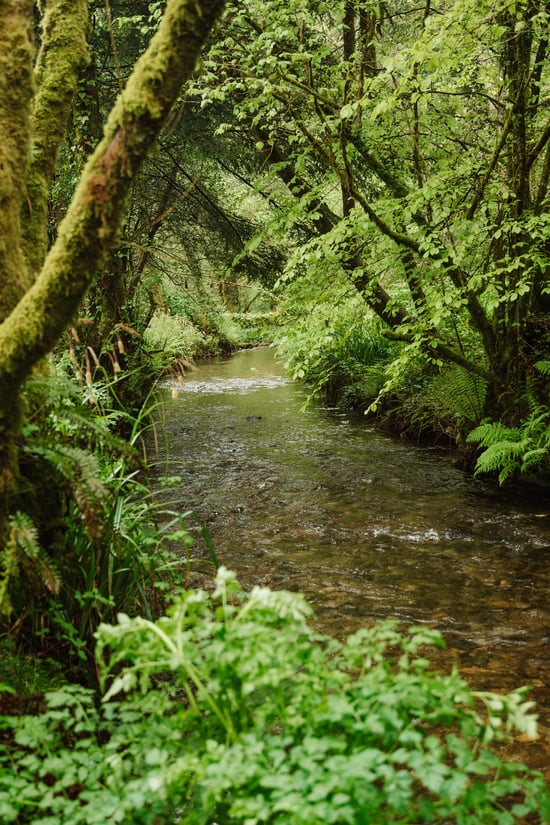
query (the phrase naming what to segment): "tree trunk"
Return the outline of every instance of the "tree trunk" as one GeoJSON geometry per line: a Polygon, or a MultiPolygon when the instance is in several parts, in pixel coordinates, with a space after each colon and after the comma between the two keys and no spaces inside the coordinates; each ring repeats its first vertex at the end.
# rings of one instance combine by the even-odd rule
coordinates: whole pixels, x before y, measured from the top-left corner
{"type": "Polygon", "coordinates": [[[29,33],[29,23],[32,19],[32,1],[20,2],[12,0],[5,3],[0,16],[0,323],[9,315],[29,285],[29,277],[19,240],[22,232],[21,219],[22,205],[27,195],[21,188],[27,177],[30,152],[30,122],[33,93],[32,68],[33,45],[29,33]]]}
{"type": "MultiPolygon", "coordinates": [[[[21,298],[21,286],[13,285],[14,275],[24,273],[25,230],[19,227],[20,197],[0,200],[1,237],[10,239],[0,257],[0,432],[2,447],[0,451],[0,546],[5,546],[10,496],[16,482],[21,386],[36,364],[51,350],[72,318],[114,243],[131,180],[154,142],[184,82],[191,76],[202,45],[223,6],[223,0],[169,0],[160,26],[143,56],[137,63],[106,124],[105,135],[86,166],[71,205],[37,277],[21,298]]],[[[0,5],[0,127],[17,135],[6,143],[0,132],[0,168],[12,189],[17,185],[20,196],[29,144],[37,145],[31,128],[30,107],[33,93],[32,74],[32,50],[27,35],[34,27],[33,4],[28,0],[11,0],[0,5]]],[[[37,73],[40,86],[34,99],[37,110],[42,90],[60,68],[77,78],[81,55],[76,55],[72,38],[50,38],[50,54],[45,40],[37,73]],[[50,58],[57,48],[56,59],[50,58]]],[[[43,109],[44,121],[51,115],[50,134],[54,136],[52,146],[45,140],[39,149],[55,153],[66,126],[68,109],[57,110],[52,99],[45,100],[43,109]]],[[[72,21],[83,38],[84,32],[76,17],[87,6],[80,0],[51,0],[45,3],[47,23],[56,10],[64,9],[63,26],[72,21]]],[[[46,180],[50,166],[38,170],[46,180]]],[[[45,128],[35,115],[36,130],[45,128]]]]}
{"type": "MultiPolygon", "coordinates": [[[[27,178],[30,152],[30,124],[33,93],[33,72],[32,68],[33,44],[30,36],[33,7],[32,1],[23,2],[13,1],[5,3],[0,15],[0,323],[9,316],[30,284],[31,277],[25,261],[21,244],[23,205],[26,201],[25,182],[27,178]]],[[[17,488],[18,473],[17,444],[21,421],[21,405],[18,391],[13,391],[8,380],[0,383],[0,549],[4,542],[10,505],[17,488]]]]}

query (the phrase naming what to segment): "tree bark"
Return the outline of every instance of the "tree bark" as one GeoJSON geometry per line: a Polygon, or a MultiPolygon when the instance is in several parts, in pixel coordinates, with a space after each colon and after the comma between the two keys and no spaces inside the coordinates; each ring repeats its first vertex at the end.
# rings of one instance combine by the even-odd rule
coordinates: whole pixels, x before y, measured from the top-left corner
{"type": "MultiPolygon", "coordinates": [[[[30,154],[30,123],[33,92],[32,57],[33,53],[32,30],[32,1],[5,0],[0,7],[0,323],[6,318],[15,306],[29,285],[29,278],[20,243],[22,224],[22,203],[26,198],[24,183],[27,177],[28,161],[30,154]]],[[[3,435],[0,428],[0,442],[3,435]]]]}
{"type": "Polygon", "coordinates": [[[44,4],[44,12],[41,29],[41,42],[34,69],[35,92],[31,112],[31,132],[32,148],[31,161],[27,179],[27,197],[22,242],[24,254],[34,280],[43,263],[48,249],[48,232],[49,192],[54,175],[59,147],[65,136],[73,99],[80,78],[89,61],[87,40],[88,10],[88,0],[48,0],[44,4]]]}
{"type": "MultiPolygon", "coordinates": [[[[21,289],[7,289],[0,301],[0,472],[0,547],[5,540],[10,495],[14,489],[17,472],[17,441],[19,416],[14,411],[23,382],[37,363],[50,351],[73,316],[104,261],[115,239],[131,181],[155,140],[184,82],[191,76],[202,45],[223,7],[224,0],[168,0],[163,19],[147,50],[137,63],[106,124],[104,137],[88,162],[54,244],[48,253],[34,283],[20,296],[21,289]]],[[[0,6],[0,77],[5,77],[4,67],[14,64],[9,81],[0,80],[0,115],[9,115],[7,122],[17,126],[18,136],[14,143],[15,160],[8,168],[8,183],[13,189],[25,165],[24,157],[33,136],[30,123],[30,108],[33,91],[31,52],[27,33],[33,27],[33,7],[29,0],[4,2],[0,6]],[[15,46],[22,55],[16,64],[14,59],[15,46]]],[[[0,262],[2,281],[23,269],[22,233],[7,234],[3,230],[0,236],[11,238],[0,262]]],[[[20,199],[0,202],[0,230],[9,229],[8,220],[18,230],[20,199]]],[[[37,74],[42,89],[54,67],[43,52],[37,74]]],[[[44,97],[44,112],[51,112],[52,103],[44,97]]],[[[66,53],[72,44],[67,41],[58,47],[66,53]]],[[[64,5],[59,1],[45,4],[47,9],[64,5]]],[[[81,4],[71,1],[65,9],[81,8],[81,4]]],[[[36,95],[35,121],[41,95],[36,95]]]]}

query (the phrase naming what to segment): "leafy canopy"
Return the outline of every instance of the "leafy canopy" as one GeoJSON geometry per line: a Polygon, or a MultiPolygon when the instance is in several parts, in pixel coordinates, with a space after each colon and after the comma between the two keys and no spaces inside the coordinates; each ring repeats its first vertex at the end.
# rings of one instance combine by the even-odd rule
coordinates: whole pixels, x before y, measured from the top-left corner
{"type": "Polygon", "coordinates": [[[258,185],[277,209],[270,231],[290,244],[292,254],[280,286],[304,277],[314,298],[344,277],[386,324],[387,334],[404,342],[406,351],[396,366],[401,373],[415,357],[438,369],[450,361],[488,382],[487,412],[505,417],[522,406],[526,385],[544,396],[545,383],[532,378],[534,361],[543,359],[550,345],[542,317],[548,298],[548,139],[548,7],[542,2],[479,0],[420,4],[342,0],[329,4],[298,0],[288,2],[247,0],[228,6],[225,24],[204,62],[204,74],[191,90],[206,105],[233,104],[220,131],[240,132],[264,156],[265,172],[258,185]]]}

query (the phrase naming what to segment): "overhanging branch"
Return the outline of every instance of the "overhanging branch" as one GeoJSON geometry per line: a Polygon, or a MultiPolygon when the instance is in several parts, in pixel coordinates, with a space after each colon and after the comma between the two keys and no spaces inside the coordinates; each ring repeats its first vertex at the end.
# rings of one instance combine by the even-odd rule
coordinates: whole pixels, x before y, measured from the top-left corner
{"type": "Polygon", "coordinates": [[[184,82],[191,76],[202,45],[224,4],[224,0],[169,0],[162,22],[149,47],[137,64],[106,125],[105,136],[89,160],[56,240],[35,283],[0,327],[0,392],[15,392],[36,363],[52,349],[95,277],[115,239],[132,179],[154,142],[184,82]]]}

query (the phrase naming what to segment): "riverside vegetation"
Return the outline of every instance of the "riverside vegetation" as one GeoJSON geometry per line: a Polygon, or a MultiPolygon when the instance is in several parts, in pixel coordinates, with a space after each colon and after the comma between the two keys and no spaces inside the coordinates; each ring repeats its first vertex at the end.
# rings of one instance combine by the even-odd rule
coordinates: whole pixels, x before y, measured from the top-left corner
{"type": "Polygon", "coordinates": [[[42,0],[9,0],[0,7],[0,235],[10,243],[0,243],[0,685],[0,817],[11,824],[211,822],[413,822],[500,823],[550,821],[548,789],[541,774],[499,756],[498,743],[514,731],[533,737],[536,715],[523,690],[506,696],[473,692],[457,673],[439,674],[430,666],[425,646],[442,643],[436,633],[381,624],[339,642],[314,632],[310,611],[299,596],[256,588],[246,595],[212,553],[213,593],[185,589],[194,531],[205,531],[178,497],[154,496],[149,487],[141,444],[155,404],[152,388],[160,371],[191,369],[193,356],[273,339],[293,376],[335,401],[368,410],[411,437],[434,436],[471,451],[479,472],[497,473],[503,483],[525,473],[544,478],[548,468],[548,198],[550,135],[548,124],[548,10],[546,2],[494,0],[412,4],[341,0],[334,3],[200,0],[42,0]]]}
{"type": "Polygon", "coordinates": [[[74,363],[67,356],[57,364],[57,378],[36,376],[27,386],[29,413],[24,433],[27,478],[20,491],[20,510],[12,520],[1,591],[6,637],[0,663],[0,813],[3,821],[16,823],[171,822],[179,817],[190,822],[410,822],[505,823],[550,820],[550,793],[542,775],[499,755],[499,744],[516,734],[536,736],[536,712],[524,689],[505,695],[473,691],[455,670],[445,675],[429,665],[430,646],[444,644],[437,632],[423,628],[399,629],[395,622],[380,623],[339,642],[315,631],[311,610],[299,595],[258,588],[247,594],[211,552],[214,592],[186,590],[186,572],[193,559],[193,532],[205,528],[181,505],[180,478],[163,478],[155,496],[147,487],[141,445],[156,406],[152,395],[136,418],[118,407],[117,386],[126,379],[122,373],[113,383],[98,367],[94,382],[80,384],[69,374],[74,363]],[[47,545],[34,524],[43,524],[47,545]]]}
{"type": "Polygon", "coordinates": [[[362,630],[341,643],[312,631],[309,608],[299,595],[259,588],[243,594],[234,576],[222,567],[218,569],[214,592],[184,591],[175,596],[168,614],[156,620],[119,614],[116,624],[99,626],[96,654],[105,693],[99,705],[93,692],[64,685],[43,695],[40,714],[3,718],[2,736],[6,746],[0,759],[0,811],[6,823],[168,823],[179,819],[191,823],[399,823],[512,823],[520,821],[550,821],[550,797],[543,778],[519,764],[500,759],[491,746],[514,728],[532,736],[535,724],[531,706],[520,691],[505,696],[472,692],[456,671],[446,676],[433,671],[424,655],[425,645],[442,643],[437,633],[419,627],[401,635],[392,621],[362,630]]]}

